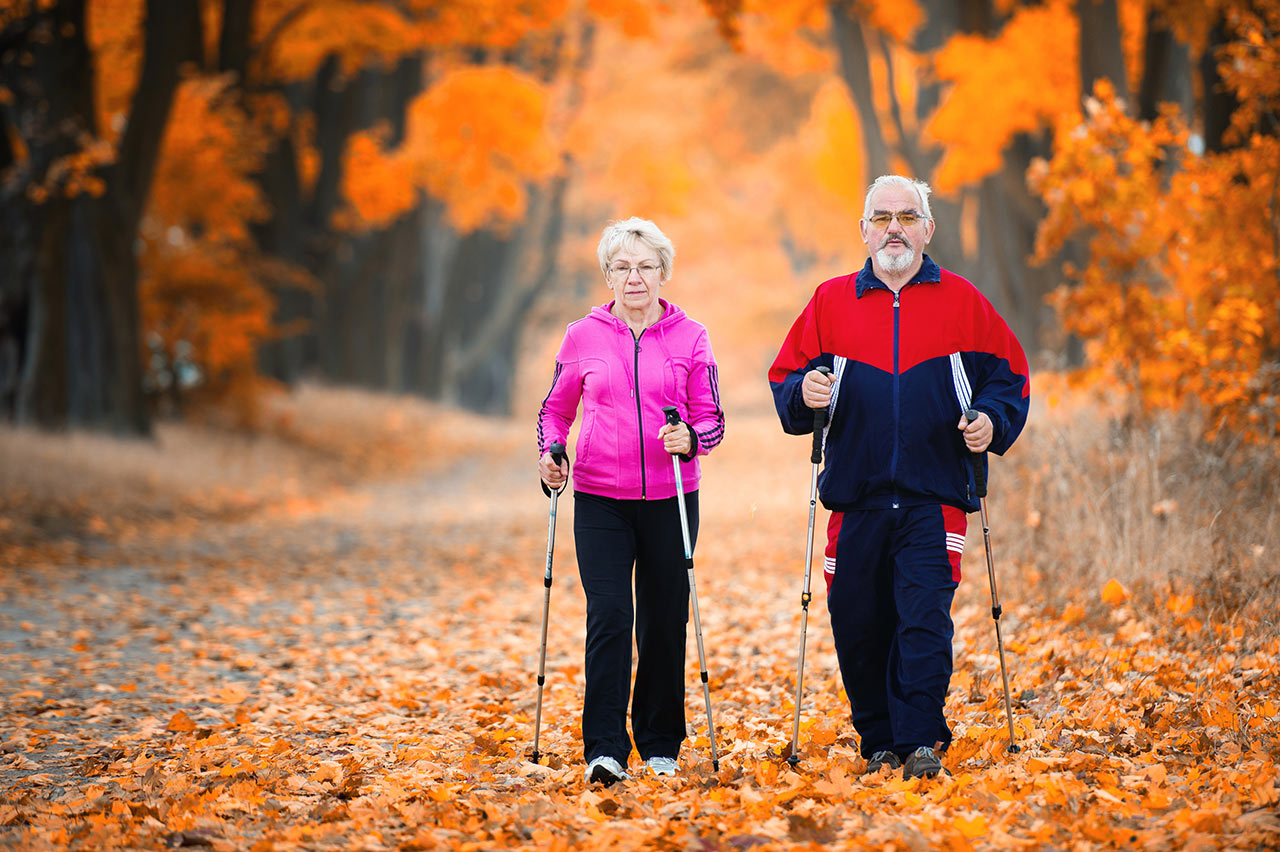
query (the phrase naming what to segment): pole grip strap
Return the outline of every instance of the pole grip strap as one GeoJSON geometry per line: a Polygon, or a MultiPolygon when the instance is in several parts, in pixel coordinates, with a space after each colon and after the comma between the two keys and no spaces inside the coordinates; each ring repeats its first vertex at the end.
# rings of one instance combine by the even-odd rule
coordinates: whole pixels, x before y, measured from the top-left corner
{"type": "MultiPolygon", "coordinates": [[[[566,461],[567,455],[563,444],[556,442],[549,445],[548,450],[550,453],[553,461],[557,466],[566,461]]],[[[545,483],[540,480],[540,484],[545,495],[549,498],[552,493],[551,489],[545,483]]],[[[562,492],[567,485],[567,479],[566,482],[556,493],[562,492]]]]}
{"type": "MultiPolygon", "coordinates": [[[[813,440],[811,456],[811,463],[816,464],[821,463],[822,457],[823,434],[825,427],[827,415],[827,406],[813,409],[813,440]]],[[[816,368],[821,374],[828,375],[832,372],[829,367],[821,366],[816,368]]]]}
{"type": "MultiPolygon", "coordinates": [[[[988,490],[988,476],[987,457],[985,453],[971,453],[974,472],[976,495],[979,499],[986,498],[988,490]]],[[[978,418],[979,412],[974,409],[968,409],[963,413],[967,421],[972,422],[978,418]]]]}

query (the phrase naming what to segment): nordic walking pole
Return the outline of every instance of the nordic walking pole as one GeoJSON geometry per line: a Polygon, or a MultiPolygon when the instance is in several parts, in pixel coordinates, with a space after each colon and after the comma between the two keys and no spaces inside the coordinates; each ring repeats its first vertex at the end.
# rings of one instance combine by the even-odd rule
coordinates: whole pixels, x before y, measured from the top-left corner
{"type": "MultiPolygon", "coordinates": [[[[552,569],[556,518],[558,497],[567,485],[567,480],[559,489],[551,490],[543,482],[543,490],[550,496],[550,504],[547,548],[544,579],[544,604],[541,629],[541,644],[537,683],[537,697],[532,761],[537,764],[540,758],[539,745],[540,727],[545,676],[545,666],[548,630],[550,592],[552,584],[552,569]]],[[[557,466],[564,462],[565,456],[565,446],[558,443],[552,443],[548,448],[553,461],[557,466]]]]}
{"type": "MultiPolygon", "coordinates": [[[[708,731],[714,771],[718,772],[718,757],[709,687],[708,676],[695,581],[691,542],[686,511],[679,457],[673,453],[672,458],[674,470],[677,500],[683,538],[684,553],[688,575],[700,667],[700,673],[708,721],[708,731]]],[[[668,425],[676,425],[682,422],[676,406],[663,406],[668,425]]]]}
{"type": "MultiPolygon", "coordinates": [[[[985,453],[973,453],[973,459],[976,490],[980,501],[980,514],[983,530],[984,548],[989,579],[992,604],[991,611],[995,627],[1000,665],[1002,676],[1009,737],[1008,752],[1017,753],[1020,749],[1015,740],[1010,690],[1000,625],[1002,610],[998,595],[990,541],[988,518],[985,499],[987,494],[987,459],[985,453]]],[[[973,409],[969,409],[964,412],[965,419],[971,423],[978,418],[979,412],[973,409]]]]}
{"type": "MultiPolygon", "coordinates": [[[[801,633],[799,649],[793,729],[790,754],[786,761],[794,768],[799,763],[798,744],[803,686],[803,674],[806,646],[808,608],[811,600],[810,583],[817,497],[817,482],[820,464],[822,459],[823,434],[828,409],[824,407],[813,409],[813,441],[811,457],[812,466],[808,525],[806,543],[803,589],[801,597],[802,612],[801,633]]],[[[825,375],[832,371],[824,366],[816,368],[825,375]]]]}

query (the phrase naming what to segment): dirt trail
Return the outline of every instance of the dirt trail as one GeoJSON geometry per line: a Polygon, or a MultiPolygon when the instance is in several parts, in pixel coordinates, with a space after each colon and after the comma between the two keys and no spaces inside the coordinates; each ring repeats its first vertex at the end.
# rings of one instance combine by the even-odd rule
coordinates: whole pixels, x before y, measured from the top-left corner
{"type": "Polygon", "coordinates": [[[956,674],[948,706],[958,737],[948,761],[956,777],[926,784],[862,775],[830,641],[818,567],[810,621],[801,773],[787,768],[808,489],[807,440],[778,435],[773,419],[758,412],[730,416],[728,439],[704,464],[703,525],[695,564],[723,768],[711,774],[696,656],[690,640],[684,777],[666,784],[643,778],[608,792],[583,788],[578,724],[584,608],[572,548],[572,499],[560,502],[541,766],[529,763],[548,504],[537,487],[526,427],[489,423],[483,436],[424,473],[301,493],[194,524],[177,517],[78,540],[75,561],[14,566],[0,575],[0,845],[29,849],[201,845],[221,849],[529,848],[550,846],[749,849],[824,843],[980,848],[1071,845],[1083,823],[1103,846],[1124,834],[1150,846],[1190,832],[1214,847],[1245,836],[1255,845],[1278,842],[1274,651],[1228,635],[1211,661],[1171,644],[1163,628],[1127,613],[1050,612],[1023,598],[1015,571],[1004,575],[1005,619],[1023,754],[1008,757],[979,540],[971,535],[966,582],[957,601],[956,674]],[[1208,692],[1191,698],[1210,665],[1245,697],[1232,709],[1208,692]],[[1203,777],[1189,771],[1208,754],[1223,756],[1203,777]]]}

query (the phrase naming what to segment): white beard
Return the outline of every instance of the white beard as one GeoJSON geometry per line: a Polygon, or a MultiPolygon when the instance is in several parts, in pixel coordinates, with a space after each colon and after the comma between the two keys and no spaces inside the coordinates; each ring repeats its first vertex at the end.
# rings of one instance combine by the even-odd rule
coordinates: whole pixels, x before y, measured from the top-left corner
{"type": "Polygon", "coordinates": [[[910,268],[916,257],[913,247],[906,246],[906,251],[898,255],[891,255],[883,248],[877,251],[876,257],[881,267],[886,271],[892,273],[903,272],[910,268]]]}

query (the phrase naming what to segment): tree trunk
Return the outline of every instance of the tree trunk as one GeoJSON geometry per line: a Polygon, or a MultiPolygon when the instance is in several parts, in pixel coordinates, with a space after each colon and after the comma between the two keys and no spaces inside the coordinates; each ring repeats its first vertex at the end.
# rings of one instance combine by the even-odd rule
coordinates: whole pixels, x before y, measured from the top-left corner
{"type": "Polygon", "coordinates": [[[461,236],[449,223],[442,205],[433,199],[427,199],[424,205],[421,240],[424,247],[422,289],[417,333],[421,342],[416,348],[420,354],[416,362],[418,377],[414,385],[426,398],[437,399],[444,395],[444,366],[446,331],[449,325],[446,307],[450,271],[461,242],[461,236]]]}
{"type": "Polygon", "coordinates": [[[1137,117],[1144,121],[1154,121],[1159,114],[1160,103],[1173,102],[1180,106],[1184,116],[1190,117],[1194,109],[1194,95],[1191,80],[1191,64],[1190,53],[1186,45],[1176,40],[1163,15],[1158,9],[1153,8],[1148,11],[1144,41],[1144,59],[1142,76],[1137,99],[1137,117]]]}
{"type": "MultiPolygon", "coordinates": [[[[261,171],[255,178],[270,209],[269,219],[251,226],[255,242],[266,255],[291,264],[305,266],[305,225],[303,189],[299,175],[300,165],[291,132],[286,132],[268,151],[261,171]]],[[[307,371],[316,368],[317,353],[315,323],[317,294],[290,282],[272,285],[271,292],[276,305],[273,324],[282,331],[282,336],[264,343],[258,350],[259,368],[264,374],[289,385],[297,383],[307,371]]],[[[294,116],[303,109],[306,85],[296,84],[282,92],[294,116]]]]}
{"type": "Polygon", "coordinates": [[[1199,66],[1201,81],[1202,105],[1201,111],[1204,127],[1204,139],[1206,152],[1220,152],[1236,146],[1227,144],[1225,137],[1230,125],[1231,118],[1240,105],[1236,97],[1226,86],[1218,70],[1220,49],[1230,42],[1230,35],[1222,13],[1218,11],[1216,21],[1210,31],[1207,44],[1201,56],[1199,66]]]}
{"type": "Polygon", "coordinates": [[[1116,0],[1077,0],[1076,6],[1079,23],[1079,48],[1081,91],[1086,96],[1092,93],[1096,82],[1104,78],[1110,80],[1119,96],[1128,97],[1127,77],[1122,50],[1116,0]]]}
{"type": "Polygon", "coordinates": [[[222,27],[219,40],[218,67],[221,72],[233,72],[242,86],[246,84],[246,77],[251,54],[251,40],[252,24],[255,12],[256,0],[224,0],[222,27]]]}
{"type": "MultiPolygon", "coordinates": [[[[23,206],[35,251],[31,259],[18,258],[15,267],[29,277],[15,288],[27,293],[28,312],[21,383],[15,407],[18,420],[50,428],[78,425],[140,435],[149,433],[149,417],[143,392],[136,263],[133,248],[183,61],[200,56],[199,0],[147,0],[142,67],[127,126],[113,164],[99,171],[106,191],[98,198],[57,188],[44,204],[23,206]]],[[[7,88],[16,93],[17,127],[29,149],[18,193],[30,182],[46,182],[51,163],[80,149],[84,139],[94,137],[93,65],[85,36],[86,0],[64,0],[15,22],[6,31],[4,40],[16,39],[33,61],[29,67],[5,63],[7,88]]]]}
{"type": "Polygon", "coordinates": [[[200,0],[147,0],[143,60],[138,84],[132,99],[129,119],[106,194],[97,206],[100,226],[99,259],[102,271],[107,323],[108,402],[107,425],[119,432],[146,434],[151,428],[142,386],[141,337],[134,242],[148,199],[183,64],[200,62],[203,49],[200,0]]]}
{"type": "Polygon", "coordinates": [[[869,182],[876,176],[890,173],[890,152],[881,130],[879,117],[875,109],[871,73],[863,24],[852,16],[850,8],[842,2],[832,2],[828,6],[833,38],[840,60],[840,69],[858,115],[867,172],[864,182],[869,182]]]}
{"type": "MultiPolygon", "coordinates": [[[[79,150],[82,138],[93,136],[91,59],[84,35],[86,0],[73,0],[31,14],[12,23],[4,33],[4,84],[14,96],[12,127],[25,143],[27,156],[15,166],[14,179],[4,185],[5,211],[12,210],[21,239],[8,244],[14,255],[4,258],[4,268],[14,272],[5,288],[27,307],[27,316],[13,324],[22,327],[27,338],[17,348],[23,359],[16,367],[18,386],[12,390],[13,414],[19,422],[47,428],[63,428],[71,423],[72,395],[69,258],[71,254],[72,204],[85,205],[56,188],[43,203],[33,203],[25,190],[32,183],[44,183],[52,163],[79,150]],[[27,54],[29,65],[16,61],[16,54],[27,54]]],[[[77,341],[82,347],[89,343],[82,334],[77,341]]]]}
{"type": "Polygon", "coordinates": [[[382,339],[381,354],[385,388],[394,392],[403,392],[410,389],[408,376],[410,360],[409,336],[416,305],[416,295],[421,292],[420,279],[423,273],[421,245],[418,240],[420,207],[409,212],[394,223],[387,265],[387,312],[384,320],[385,332],[382,339]]]}
{"type": "Polygon", "coordinates": [[[1052,267],[1031,265],[1037,227],[1045,213],[1042,203],[1031,194],[1026,185],[1025,174],[1033,157],[1047,155],[1047,143],[1044,137],[1021,135],[1006,149],[1001,170],[983,180],[980,189],[981,213],[979,219],[981,271],[977,282],[1028,351],[1034,351],[1041,343],[1041,330],[1052,322],[1052,315],[1044,298],[1056,286],[1057,276],[1052,267]]]}
{"type": "MultiPolygon", "coordinates": [[[[56,189],[44,204],[23,206],[35,254],[15,265],[27,278],[17,287],[28,295],[27,339],[15,412],[19,420],[47,427],[84,426],[143,436],[151,429],[143,387],[136,259],[133,250],[183,61],[200,56],[200,3],[196,0],[147,0],[141,75],[114,163],[99,172],[106,191],[97,198],[56,189]]],[[[28,161],[22,165],[22,192],[28,182],[46,182],[51,163],[80,149],[84,138],[95,137],[92,60],[84,32],[87,0],[66,0],[20,21],[6,35],[17,33],[34,61],[27,71],[5,65],[5,76],[17,98],[18,127],[29,147],[28,161]]]]}

